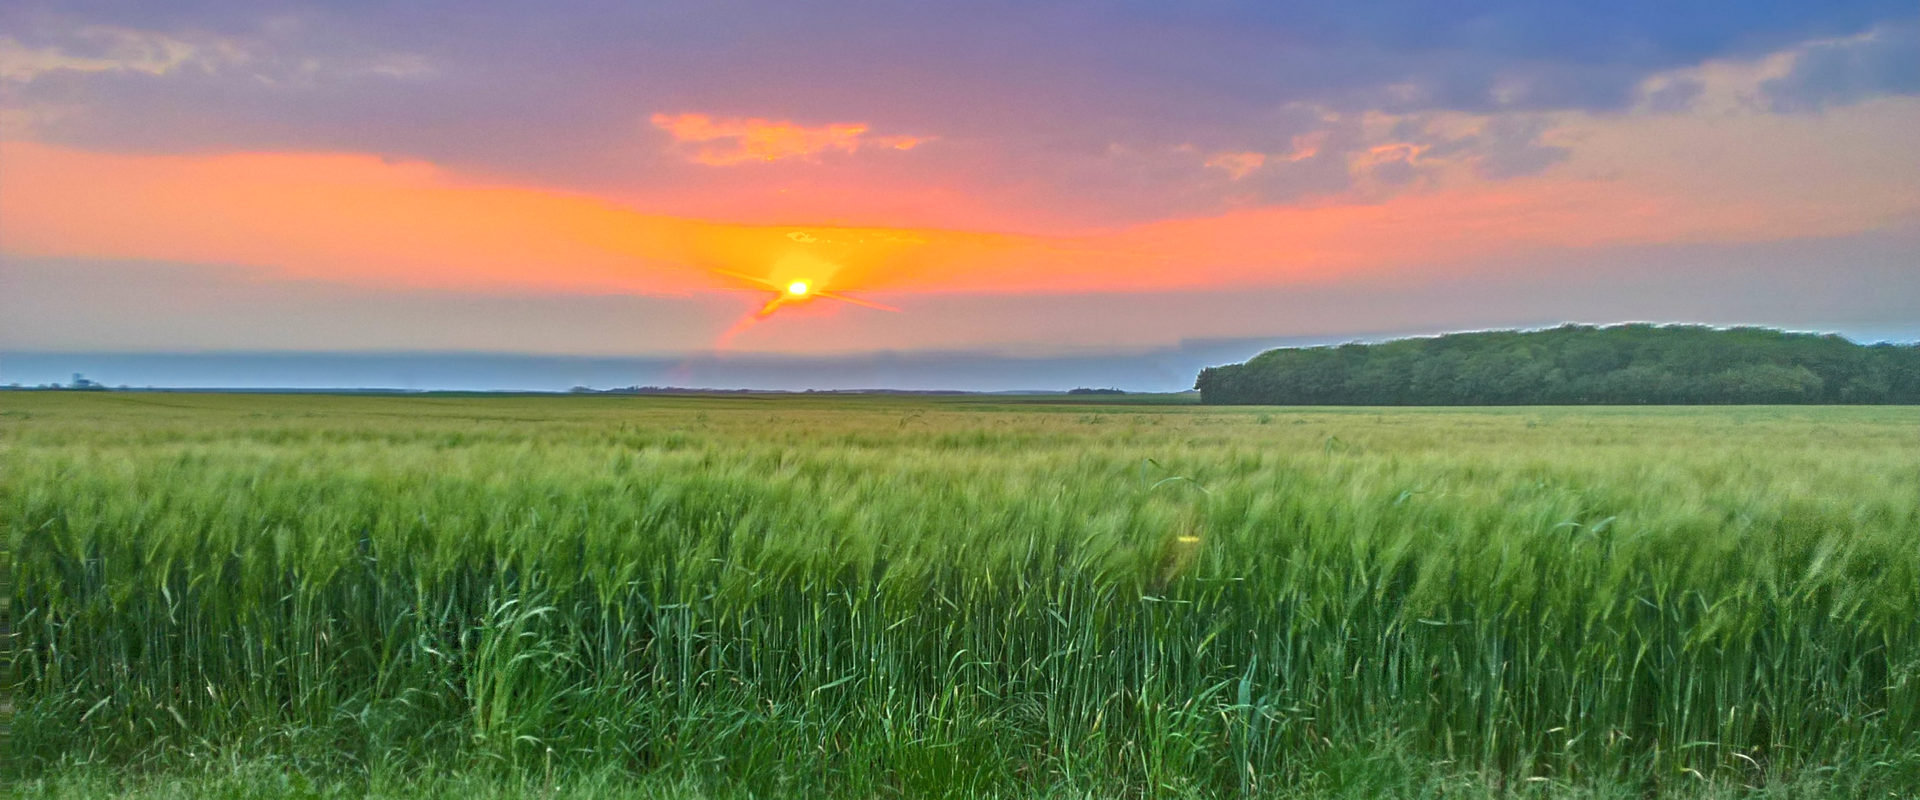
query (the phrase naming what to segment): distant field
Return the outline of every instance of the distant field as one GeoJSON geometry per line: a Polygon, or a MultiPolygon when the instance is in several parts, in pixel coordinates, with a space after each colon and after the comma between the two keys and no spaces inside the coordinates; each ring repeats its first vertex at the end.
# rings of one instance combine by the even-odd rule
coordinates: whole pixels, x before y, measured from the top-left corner
{"type": "Polygon", "coordinates": [[[1036,403],[1013,398],[332,397],[99,393],[0,393],[0,517],[11,553],[14,676],[9,768],[24,795],[418,795],[1280,797],[1686,796],[1910,797],[1920,784],[1920,407],[1383,409],[1036,403]]]}

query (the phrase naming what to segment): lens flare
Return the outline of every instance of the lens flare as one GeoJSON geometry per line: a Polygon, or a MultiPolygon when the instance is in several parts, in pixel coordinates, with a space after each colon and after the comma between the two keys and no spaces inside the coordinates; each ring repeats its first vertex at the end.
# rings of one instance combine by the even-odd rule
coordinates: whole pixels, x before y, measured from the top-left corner
{"type": "Polygon", "coordinates": [[[884,311],[899,312],[897,308],[819,288],[809,279],[796,279],[783,283],[773,279],[720,268],[710,268],[715,273],[732,277],[773,291],[773,296],[757,311],[745,316],[721,334],[716,344],[717,349],[725,350],[737,336],[785,306],[810,301],[815,298],[825,298],[884,311]]]}

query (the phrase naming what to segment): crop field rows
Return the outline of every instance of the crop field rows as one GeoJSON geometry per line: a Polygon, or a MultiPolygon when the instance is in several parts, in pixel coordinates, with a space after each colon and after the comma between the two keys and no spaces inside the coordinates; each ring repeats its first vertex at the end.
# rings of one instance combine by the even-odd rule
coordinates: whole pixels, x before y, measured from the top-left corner
{"type": "Polygon", "coordinates": [[[1033,403],[1013,399],[268,396],[14,392],[0,406],[0,519],[11,555],[13,766],[27,793],[490,795],[1215,797],[1664,796],[1890,797],[1920,786],[1920,409],[1875,407],[1368,409],[1033,403]]]}

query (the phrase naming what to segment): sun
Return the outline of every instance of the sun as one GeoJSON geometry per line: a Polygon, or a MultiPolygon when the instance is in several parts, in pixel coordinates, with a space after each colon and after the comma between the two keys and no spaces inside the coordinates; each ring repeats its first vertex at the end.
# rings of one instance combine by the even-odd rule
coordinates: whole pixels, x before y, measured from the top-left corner
{"type": "Polygon", "coordinates": [[[766,290],[772,292],[771,298],[757,311],[742,320],[722,335],[719,343],[723,348],[728,341],[755,322],[766,318],[787,306],[810,303],[816,299],[828,299],[890,312],[900,312],[898,308],[822,288],[811,278],[778,279],[713,267],[714,272],[734,278],[757,287],[756,291],[766,290]]]}

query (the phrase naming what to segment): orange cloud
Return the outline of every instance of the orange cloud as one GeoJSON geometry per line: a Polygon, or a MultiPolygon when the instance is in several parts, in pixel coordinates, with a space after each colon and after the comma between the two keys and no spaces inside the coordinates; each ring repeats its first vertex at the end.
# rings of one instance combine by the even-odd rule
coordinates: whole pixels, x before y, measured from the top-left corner
{"type": "Polygon", "coordinates": [[[689,159],[698,163],[715,166],[811,157],[827,151],[855,152],[862,148],[910,150],[932,138],[899,135],[878,137],[868,136],[869,126],[864,123],[836,123],[809,128],[789,121],[777,121],[760,118],[715,118],[701,113],[684,113],[679,115],[656,114],[651,117],[652,124],[670,135],[678,145],[694,145],[689,159]]]}

